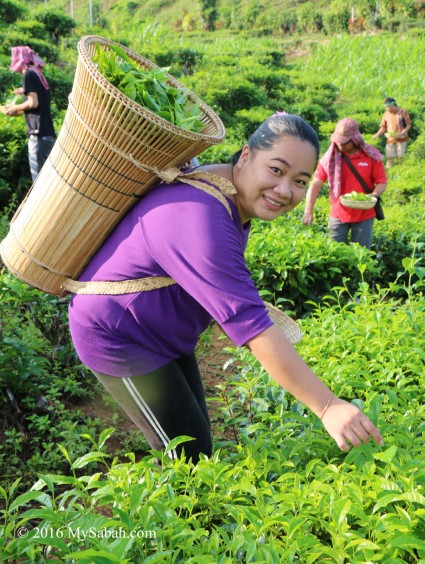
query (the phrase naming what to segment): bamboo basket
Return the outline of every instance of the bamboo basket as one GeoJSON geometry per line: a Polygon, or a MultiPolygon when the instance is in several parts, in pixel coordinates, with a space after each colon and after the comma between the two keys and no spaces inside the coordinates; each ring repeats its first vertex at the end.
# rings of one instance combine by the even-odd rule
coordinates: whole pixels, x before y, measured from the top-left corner
{"type": "MultiPolygon", "coordinates": [[[[204,126],[200,133],[190,132],[175,126],[129,99],[104,78],[91,60],[98,43],[107,51],[113,42],[97,36],[86,36],[79,41],[77,66],[72,90],[63,124],[51,153],[26,197],[11,222],[9,232],[0,247],[0,253],[5,266],[21,280],[45,292],[58,295],[62,293],[61,285],[65,278],[76,278],[119,221],[158,180],[158,173],[168,168],[180,166],[210,146],[221,142],[225,135],[225,129],[219,117],[191,91],[188,98],[194,102],[200,102],[201,120],[204,126]]],[[[120,44],[123,50],[144,69],[157,68],[155,64],[120,44]]],[[[176,87],[182,87],[181,83],[169,75],[168,83],[176,87]]]]}

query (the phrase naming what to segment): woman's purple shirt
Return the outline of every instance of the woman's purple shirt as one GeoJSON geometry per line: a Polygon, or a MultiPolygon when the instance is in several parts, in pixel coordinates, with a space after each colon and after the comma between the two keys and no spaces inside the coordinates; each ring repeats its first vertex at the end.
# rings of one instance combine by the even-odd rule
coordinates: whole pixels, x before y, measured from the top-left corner
{"type": "Polygon", "coordinates": [[[229,337],[240,346],[267,329],[272,323],[245,264],[244,253],[250,228],[241,224],[236,208],[229,199],[233,219],[220,201],[196,188],[182,183],[173,185],[162,184],[149,193],[125,216],[82,273],[80,280],[115,281],[156,276],[169,276],[178,283],[168,287],[145,292],[116,296],[94,295],[74,295],[69,306],[69,316],[72,339],[81,361],[93,370],[112,376],[123,377],[141,375],[155,370],[174,359],[193,352],[200,335],[214,318],[229,337]]]}

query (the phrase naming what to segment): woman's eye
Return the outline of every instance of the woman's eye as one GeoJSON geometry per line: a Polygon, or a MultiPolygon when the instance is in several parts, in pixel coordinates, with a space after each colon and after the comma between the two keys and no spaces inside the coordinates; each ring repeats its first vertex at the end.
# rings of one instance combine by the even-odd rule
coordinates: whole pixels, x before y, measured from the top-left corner
{"type": "Polygon", "coordinates": [[[275,174],[282,175],[282,172],[280,168],[275,167],[271,167],[271,169],[275,174]]]}
{"type": "Polygon", "coordinates": [[[301,179],[297,179],[296,182],[299,185],[304,188],[305,187],[307,187],[307,182],[305,180],[301,179]]]}

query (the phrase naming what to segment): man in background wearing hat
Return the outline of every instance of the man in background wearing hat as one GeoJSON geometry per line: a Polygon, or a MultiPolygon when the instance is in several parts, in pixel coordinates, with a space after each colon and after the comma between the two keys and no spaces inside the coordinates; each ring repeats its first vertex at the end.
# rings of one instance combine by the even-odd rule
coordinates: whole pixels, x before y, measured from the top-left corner
{"type": "Polygon", "coordinates": [[[399,163],[405,154],[407,145],[408,137],[407,133],[411,126],[411,121],[407,111],[397,106],[395,98],[389,97],[384,100],[385,111],[381,121],[380,128],[373,138],[377,140],[384,132],[387,139],[386,146],[387,168],[391,168],[393,164],[393,160],[397,157],[399,163]]]}
{"type": "Polygon", "coordinates": [[[340,200],[340,196],[354,191],[364,193],[365,191],[345,160],[346,157],[370,190],[370,195],[377,198],[386,190],[387,178],[382,160],[382,156],[376,148],[364,142],[360,132],[358,123],[354,120],[349,118],[345,118],[339,121],[331,137],[331,145],[319,163],[307,192],[303,223],[307,225],[312,224],[314,216],[313,211],[320,190],[324,182],[328,180],[331,207],[329,222],[330,235],[335,241],[347,243],[351,231],[351,242],[356,242],[365,247],[371,248],[373,224],[375,216],[375,209],[362,210],[345,207],[340,200]]]}
{"type": "Polygon", "coordinates": [[[27,127],[28,145],[30,169],[33,183],[48,156],[56,140],[55,132],[50,107],[51,103],[49,85],[42,72],[42,67],[46,64],[33,50],[26,46],[12,47],[12,53],[10,69],[23,75],[23,86],[15,90],[14,94],[24,94],[25,100],[20,104],[11,104],[6,107],[5,113],[12,116],[19,115],[23,110],[27,127]]]}

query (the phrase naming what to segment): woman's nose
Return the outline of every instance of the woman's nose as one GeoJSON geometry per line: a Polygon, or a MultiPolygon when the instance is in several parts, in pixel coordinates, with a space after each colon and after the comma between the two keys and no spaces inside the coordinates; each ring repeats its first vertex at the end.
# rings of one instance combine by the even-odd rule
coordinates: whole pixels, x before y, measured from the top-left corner
{"type": "Polygon", "coordinates": [[[289,201],[292,199],[292,188],[290,180],[286,177],[281,177],[280,182],[276,185],[275,190],[279,195],[280,197],[285,199],[289,201]]]}

